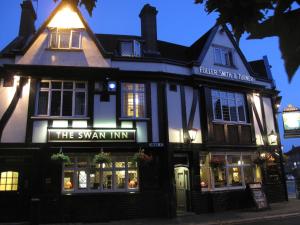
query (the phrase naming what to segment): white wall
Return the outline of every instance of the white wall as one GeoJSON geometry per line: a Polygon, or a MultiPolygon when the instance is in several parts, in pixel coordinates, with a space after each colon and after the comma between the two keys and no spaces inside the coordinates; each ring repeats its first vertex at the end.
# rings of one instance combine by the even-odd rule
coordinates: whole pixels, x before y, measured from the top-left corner
{"type": "Polygon", "coordinates": [[[183,143],[184,139],[183,139],[182,118],[180,90],[180,86],[178,84],[177,87],[177,92],[171,91],[169,89],[169,84],[166,85],[167,101],[168,121],[169,138],[169,142],[172,143],[183,143]]]}
{"type": "Polygon", "coordinates": [[[100,95],[98,94],[94,96],[94,122],[93,126],[96,128],[116,128],[116,96],[114,95],[110,95],[110,101],[108,102],[104,102],[100,101],[100,95]]]}
{"type": "Polygon", "coordinates": [[[49,32],[46,28],[35,41],[24,55],[18,59],[16,57],[16,64],[21,64],[44,65],[52,65],[71,66],[94,67],[109,67],[109,61],[105,60],[101,54],[93,40],[91,39],[86,31],[82,31],[82,51],[75,51],[53,50],[48,50],[49,32]]]}
{"type": "Polygon", "coordinates": [[[47,133],[48,121],[42,120],[38,120],[33,122],[33,127],[32,142],[35,143],[46,143],[47,141],[47,133]]]}
{"type": "MultiPolygon", "coordinates": [[[[28,108],[30,79],[24,87],[23,86],[22,94],[21,98],[20,98],[16,107],[11,117],[5,127],[3,131],[1,142],[4,143],[21,143],[25,142],[26,136],[27,117],[28,113],[28,108]]],[[[12,99],[15,92],[15,85],[14,87],[4,88],[5,87],[0,88],[0,97],[1,101],[0,108],[0,112],[1,118],[11,102],[12,99]]]]}
{"type": "MultiPolygon", "coordinates": [[[[254,127],[255,131],[256,143],[258,145],[264,145],[262,135],[259,128],[257,119],[253,110],[252,114],[253,112],[254,127]]],[[[260,120],[263,125],[261,106],[260,100],[260,96],[253,94],[251,97],[253,103],[256,107],[259,117],[260,120]]]]}
{"type": "Polygon", "coordinates": [[[152,142],[159,142],[159,128],[158,111],[158,107],[157,90],[157,84],[153,82],[151,84],[151,103],[152,113],[151,111],[152,117],[152,142]]]}
{"type": "MultiPolygon", "coordinates": [[[[201,127],[199,109],[199,99],[198,97],[196,108],[195,115],[193,123],[192,128],[198,129],[196,137],[193,143],[202,143],[202,138],[201,127]]],[[[184,89],[185,91],[186,110],[187,119],[187,123],[188,123],[191,111],[192,104],[193,100],[193,95],[194,89],[191,87],[187,86],[186,85],[184,89]]]]}

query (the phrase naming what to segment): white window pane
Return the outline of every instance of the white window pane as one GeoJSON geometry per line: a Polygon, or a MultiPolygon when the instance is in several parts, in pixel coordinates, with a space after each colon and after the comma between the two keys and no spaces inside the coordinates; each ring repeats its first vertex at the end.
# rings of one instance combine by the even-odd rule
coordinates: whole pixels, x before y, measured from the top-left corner
{"type": "Polygon", "coordinates": [[[121,55],[124,56],[133,56],[133,46],[132,42],[121,42],[121,55]]]}
{"type": "Polygon", "coordinates": [[[59,48],[70,48],[70,39],[71,31],[69,30],[59,30],[59,48]]]}
{"type": "Polygon", "coordinates": [[[85,107],[86,103],[85,101],[86,97],[85,96],[85,92],[76,92],[75,97],[75,115],[85,115],[85,107]]]}
{"type": "Polygon", "coordinates": [[[112,171],[103,171],[103,190],[108,190],[112,189],[112,171]]]}
{"type": "Polygon", "coordinates": [[[134,56],[139,57],[141,56],[141,45],[139,41],[134,40],[133,42],[134,48],[134,56]]]}
{"type": "Polygon", "coordinates": [[[40,115],[47,115],[48,113],[48,98],[49,92],[40,91],[39,94],[38,105],[38,109],[37,114],[40,115]]]}
{"type": "Polygon", "coordinates": [[[58,38],[57,31],[56,29],[51,31],[50,40],[50,48],[58,48],[58,38]]]}
{"type": "Polygon", "coordinates": [[[213,101],[214,113],[215,119],[222,119],[221,103],[220,99],[214,98],[213,101]]]}
{"type": "Polygon", "coordinates": [[[138,175],[137,170],[129,170],[128,173],[128,189],[137,189],[139,185],[138,182],[138,175]]]}
{"type": "Polygon", "coordinates": [[[86,189],[87,187],[87,175],[86,171],[82,170],[80,170],[78,174],[78,188],[81,189],[86,189]]]}
{"type": "Polygon", "coordinates": [[[220,64],[222,64],[221,53],[221,52],[219,48],[214,48],[215,63],[220,64]]]}
{"type": "Polygon", "coordinates": [[[230,167],[229,170],[229,185],[234,186],[241,186],[242,184],[241,167],[230,167]]]}
{"type": "Polygon", "coordinates": [[[120,170],[122,171],[117,171],[115,172],[115,176],[116,188],[119,189],[125,189],[125,170],[120,170]]]}
{"type": "Polygon", "coordinates": [[[72,46],[70,47],[75,48],[80,48],[80,32],[76,31],[72,31],[72,38],[71,42],[72,40],[71,44],[72,46]]]}

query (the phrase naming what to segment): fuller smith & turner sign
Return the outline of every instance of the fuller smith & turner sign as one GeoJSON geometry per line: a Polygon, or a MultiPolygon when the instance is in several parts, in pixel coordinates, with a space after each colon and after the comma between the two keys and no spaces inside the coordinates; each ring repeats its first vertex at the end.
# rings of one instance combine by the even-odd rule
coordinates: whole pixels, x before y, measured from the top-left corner
{"type": "Polygon", "coordinates": [[[136,140],[136,130],[134,129],[65,129],[49,128],[48,131],[48,142],[135,142],[136,140]]]}
{"type": "Polygon", "coordinates": [[[249,82],[253,82],[255,81],[254,78],[248,75],[232,72],[226,71],[219,69],[208,68],[203,66],[200,66],[199,68],[199,72],[202,74],[210,75],[222,78],[236,80],[249,82]]]}

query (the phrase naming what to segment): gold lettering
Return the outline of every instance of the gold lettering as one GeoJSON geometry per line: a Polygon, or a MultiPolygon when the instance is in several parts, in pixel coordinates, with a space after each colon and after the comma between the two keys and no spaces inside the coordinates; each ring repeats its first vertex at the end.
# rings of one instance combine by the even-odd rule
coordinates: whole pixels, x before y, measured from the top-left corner
{"type": "Polygon", "coordinates": [[[122,139],[128,139],[128,132],[122,132],[122,139]]]}

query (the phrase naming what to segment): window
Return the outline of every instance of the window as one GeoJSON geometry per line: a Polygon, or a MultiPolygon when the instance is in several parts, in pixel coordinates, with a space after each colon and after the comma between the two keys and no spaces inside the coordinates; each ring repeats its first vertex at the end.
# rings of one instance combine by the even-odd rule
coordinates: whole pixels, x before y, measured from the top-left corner
{"type": "Polygon", "coordinates": [[[145,107],[145,86],[144,84],[130,83],[123,83],[122,86],[122,117],[137,118],[145,118],[146,114],[145,107]]]}
{"type": "Polygon", "coordinates": [[[228,48],[218,47],[214,47],[214,58],[215,64],[226,66],[234,66],[233,54],[232,50],[228,48]]]}
{"type": "Polygon", "coordinates": [[[86,116],[87,100],[87,82],[67,81],[41,81],[39,87],[36,114],[40,116],[86,116]]]}
{"type": "Polygon", "coordinates": [[[18,189],[18,182],[19,174],[18,172],[10,171],[4,171],[6,172],[1,172],[0,183],[0,191],[17,191],[18,189]]]}
{"type": "Polygon", "coordinates": [[[212,153],[208,154],[200,155],[200,172],[201,186],[202,190],[214,190],[236,188],[245,188],[246,184],[256,182],[261,182],[261,172],[259,166],[253,164],[253,160],[254,154],[248,153],[242,153],[235,152],[231,153],[212,153]]]}
{"type": "Polygon", "coordinates": [[[50,31],[50,34],[49,47],[55,49],[80,49],[81,47],[81,32],[78,30],[67,29],[63,29],[55,28],[50,31]]]}
{"type": "Polygon", "coordinates": [[[110,192],[137,191],[139,187],[137,165],[131,164],[129,156],[113,156],[112,163],[106,164],[94,164],[92,161],[92,157],[88,156],[78,156],[72,157],[71,155],[71,164],[65,164],[63,171],[63,192],[110,192]]]}
{"type": "Polygon", "coordinates": [[[227,92],[216,90],[212,90],[212,101],[214,117],[214,120],[218,121],[239,122],[246,123],[247,121],[246,117],[245,102],[243,94],[239,93],[227,92]]]}
{"type": "Polygon", "coordinates": [[[120,44],[120,52],[121,56],[134,57],[141,57],[141,45],[139,41],[134,40],[132,41],[122,41],[120,44]]]}

